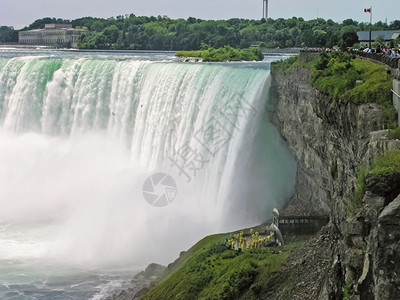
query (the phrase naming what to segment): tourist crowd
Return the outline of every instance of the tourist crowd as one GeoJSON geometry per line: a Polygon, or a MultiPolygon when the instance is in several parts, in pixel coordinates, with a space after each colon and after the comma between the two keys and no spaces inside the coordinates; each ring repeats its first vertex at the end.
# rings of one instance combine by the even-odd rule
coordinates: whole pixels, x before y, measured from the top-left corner
{"type": "Polygon", "coordinates": [[[400,51],[399,49],[391,48],[392,49],[384,47],[383,49],[382,49],[378,47],[377,49],[367,47],[361,51],[368,53],[382,53],[391,57],[400,58],[400,51]]]}

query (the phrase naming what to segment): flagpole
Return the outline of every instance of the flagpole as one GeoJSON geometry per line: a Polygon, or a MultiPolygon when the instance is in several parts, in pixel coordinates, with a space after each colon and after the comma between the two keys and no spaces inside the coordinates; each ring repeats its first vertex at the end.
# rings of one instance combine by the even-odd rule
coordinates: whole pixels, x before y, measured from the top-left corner
{"type": "Polygon", "coordinates": [[[370,19],[369,34],[369,47],[371,50],[372,31],[371,33],[372,28],[371,30],[372,26],[372,5],[370,8],[370,19]]]}

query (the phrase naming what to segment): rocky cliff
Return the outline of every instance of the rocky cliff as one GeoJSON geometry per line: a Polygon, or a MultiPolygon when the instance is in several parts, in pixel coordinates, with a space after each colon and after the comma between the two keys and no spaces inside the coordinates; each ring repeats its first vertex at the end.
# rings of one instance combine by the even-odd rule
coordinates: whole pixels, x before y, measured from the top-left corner
{"type": "Polygon", "coordinates": [[[295,195],[288,203],[285,211],[289,214],[330,214],[331,228],[340,236],[339,241],[333,244],[330,259],[332,267],[322,277],[325,282],[319,295],[320,299],[340,299],[344,297],[367,299],[400,299],[400,281],[397,275],[400,267],[396,264],[400,261],[400,197],[394,198],[400,193],[398,189],[380,194],[373,183],[369,184],[361,207],[349,214],[348,208],[354,193],[358,174],[360,167],[369,165],[379,156],[391,150],[400,149],[400,141],[388,140],[383,130],[380,107],[374,104],[356,105],[352,103],[337,103],[328,96],[322,94],[310,85],[311,72],[308,68],[294,67],[288,73],[272,72],[272,87],[274,103],[271,114],[275,123],[298,163],[296,190],[295,195]]]}

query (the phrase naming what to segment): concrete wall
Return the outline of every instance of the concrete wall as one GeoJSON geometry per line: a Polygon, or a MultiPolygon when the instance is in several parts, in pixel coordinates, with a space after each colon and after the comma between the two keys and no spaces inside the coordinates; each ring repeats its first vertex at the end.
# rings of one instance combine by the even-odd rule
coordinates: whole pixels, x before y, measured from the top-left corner
{"type": "Polygon", "coordinates": [[[279,218],[279,228],[283,234],[291,234],[289,233],[298,234],[309,234],[318,232],[321,228],[329,222],[329,216],[323,216],[319,217],[315,216],[286,216],[279,218]]]}
{"type": "Polygon", "coordinates": [[[68,28],[72,28],[72,24],[58,24],[53,23],[49,24],[45,24],[45,29],[55,29],[68,28]]]}
{"type": "Polygon", "coordinates": [[[393,92],[394,90],[393,97],[393,104],[398,113],[398,123],[400,127],[400,96],[399,98],[400,92],[400,81],[395,79],[393,81],[393,92]]]}

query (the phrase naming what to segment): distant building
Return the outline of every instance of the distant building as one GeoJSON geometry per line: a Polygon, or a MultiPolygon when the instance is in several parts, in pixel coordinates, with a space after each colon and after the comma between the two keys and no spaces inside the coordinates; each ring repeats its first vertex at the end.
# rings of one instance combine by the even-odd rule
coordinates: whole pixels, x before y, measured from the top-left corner
{"type": "MultiPolygon", "coordinates": [[[[384,30],[386,31],[371,31],[371,41],[374,42],[378,36],[382,36],[385,42],[385,46],[389,46],[391,41],[394,41],[400,34],[400,30],[394,31],[388,30],[384,30]]],[[[369,31],[359,31],[357,33],[359,41],[362,46],[368,46],[369,44],[369,31]]]]}
{"type": "Polygon", "coordinates": [[[88,34],[88,30],[72,28],[72,24],[45,24],[45,29],[37,29],[26,31],[19,31],[19,44],[36,45],[60,46],[65,47],[77,47],[77,42],[80,36],[88,34]]]}

